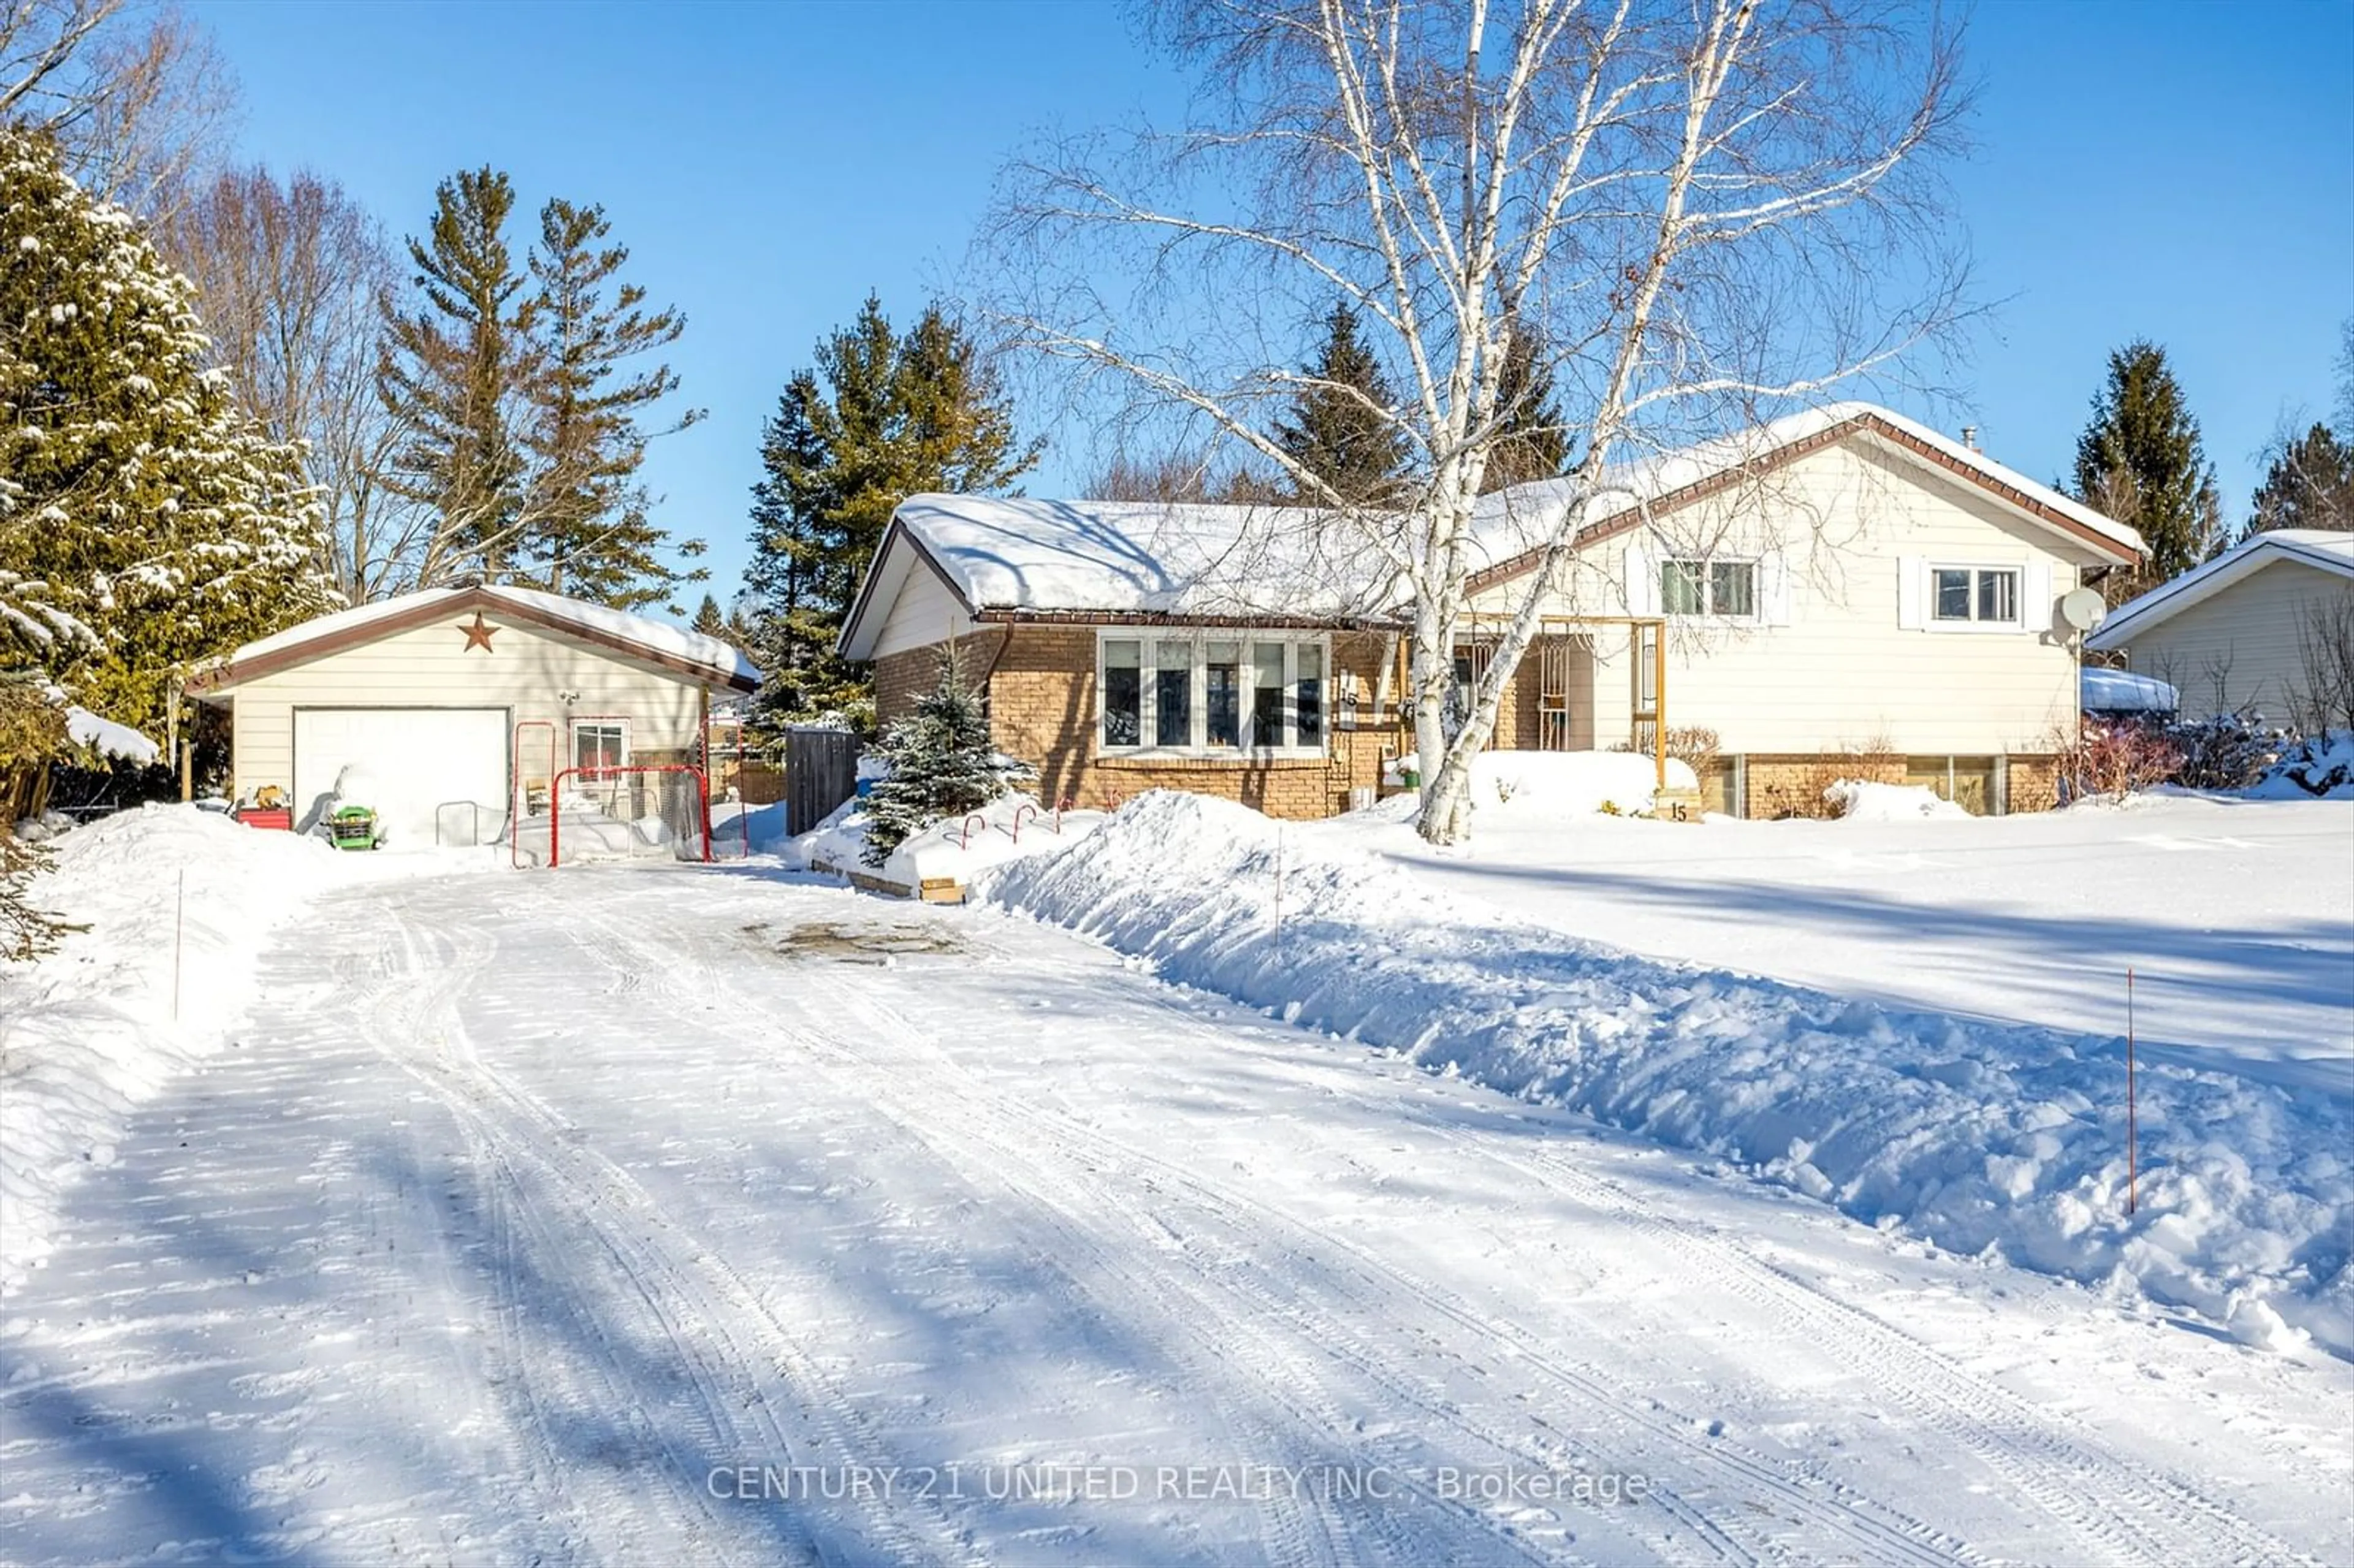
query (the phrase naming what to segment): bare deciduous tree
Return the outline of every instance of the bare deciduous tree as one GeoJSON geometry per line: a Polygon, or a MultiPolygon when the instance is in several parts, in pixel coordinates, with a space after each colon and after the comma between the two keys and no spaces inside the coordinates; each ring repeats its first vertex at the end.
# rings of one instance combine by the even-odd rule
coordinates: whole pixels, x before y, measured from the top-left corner
{"type": "Polygon", "coordinates": [[[0,118],[54,135],[69,171],[86,189],[146,217],[175,213],[223,143],[237,101],[233,79],[203,30],[175,8],[121,0],[0,0],[0,118]]]}
{"type": "Polygon", "coordinates": [[[1953,34],[1932,9],[1861,0],[1205,0],[1154,12],[1155,36],[1204,71],[1211,109],[1183,132],[1062,142],[1016,167],[988,234],[1010,281],[997,307],[1014,341],[1248,448],[1352,543],[1332,556],[1383,562],[1392,602],[1410,605],[1413,726],[1424,761],[1423,833],[1450,842],[1468,831],[1469,763],[1494,728],[1501,696],[1565,574],[1580,528],[1613,503],[1614,465],[1637,452],[1789,408],[1891,360],[1952,320],[1959,289],[1931,168],[1960,111],[1953,34]],[[1400,397],[1376,412],[1406,440],[1412,467],[1405,494],[1379,510],[1352,507],[1268,437],[1268,410],[1319,382],[1264,346],[1334,296],[1354,307],[1400,397]],[[1524,323],[1563,408],[1562,447],[1575,458],[1543,516],[1514,519],[1536,560],[1456,730],[1445,724],[1475,567],[1474,511],[1490,460],[1510,431],[1514,323],[1524,323]]]}
{"type": "Polygon", "coordinates": [[[427,522],[421,510],[388,492],[378,476],[400,431],[375,389],[380,297],[396,281],[395,268],[377,222],[339,185],[314,175],[301,172],[282,181],[257,166],[224,171],[196,191],[182,210],[159,227],[160,243],[196,284],[216,361],[230,371],[239,398],[276,439],[304,443],[308,475],[320,491],[330,556],[323,565],[346,597],[360,603],[404,589],[413,578],[427,522]]]}
{"type": "Polygon", "coordinates": [[[2342,594],[2312,599],[2300,609],[2299,632],[2301,686],[2292,698],[2293,721],[2306,736],[2320,736],[2338,730],[2354,729],[2354,598],[2342,594]]]}

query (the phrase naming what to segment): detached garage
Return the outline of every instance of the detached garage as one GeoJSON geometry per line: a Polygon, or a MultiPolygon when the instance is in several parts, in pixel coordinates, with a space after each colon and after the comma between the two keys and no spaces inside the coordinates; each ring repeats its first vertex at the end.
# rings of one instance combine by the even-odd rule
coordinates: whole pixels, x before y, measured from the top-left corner
{"type": "Polygon", "coordinates": [[[241,647],[189,681],[190,696],[232,710],[233,796],[249,801],[272,788],[285,795],[295,827],[309,827],[349,768],[364,771],[387,842],[398,846],[483,843],[498,839],[516,801],[544,794],[559,770],[653,766],[694,760],[713,695],[753,691],[758,672],[730,645],[660,621],[531,589],[486,586],[427,590],[335,613],[241,647]]]}

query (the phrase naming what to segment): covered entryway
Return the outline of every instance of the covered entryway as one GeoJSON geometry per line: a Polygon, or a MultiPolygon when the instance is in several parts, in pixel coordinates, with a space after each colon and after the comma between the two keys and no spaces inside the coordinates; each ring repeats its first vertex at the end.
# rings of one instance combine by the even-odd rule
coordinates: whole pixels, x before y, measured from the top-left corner
{"type": "Polygon", "coordinates": [[[490,843],[503,832],[509,796],[508,715],[505,708],[355,707],[299,707],[293,711],[293,803],[297,826],[312,823],[346,768],[356,765],[369,775],[358,800],[377,811],[387,848],[490,843]]]}

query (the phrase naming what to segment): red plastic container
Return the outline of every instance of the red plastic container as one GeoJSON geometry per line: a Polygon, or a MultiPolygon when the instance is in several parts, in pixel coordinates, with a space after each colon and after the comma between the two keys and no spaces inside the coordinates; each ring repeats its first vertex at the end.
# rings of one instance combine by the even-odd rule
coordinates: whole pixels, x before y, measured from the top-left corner
{"type": "Polygon", "coordinates": [[[240,808],[232,812],[237,820],[249,827],[270,830],[291,831],[292,827],[292,815],[291,808],[240,808]]]}

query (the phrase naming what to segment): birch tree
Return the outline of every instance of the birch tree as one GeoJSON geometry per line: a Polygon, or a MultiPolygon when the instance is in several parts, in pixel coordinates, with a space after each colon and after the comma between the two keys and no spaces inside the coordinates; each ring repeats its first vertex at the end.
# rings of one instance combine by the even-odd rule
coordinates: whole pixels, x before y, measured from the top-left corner
{"type": "Polygon", "coordinates": [[[1062,140],[1013,167],[986,237],[1008,281],[995,306],[1012,342],[1046,355],[1106,396],[1147,404],[1255,452],[1347,543],[1328,556],[1378,561],[1409,630],[1411,723],[1423,764],[1422,833],[1448,843],[1469,832],[1469,770],[1586,524],[1622,503],[1621,463],[1671,438],[1716,431],[1824,397],[1842,381],[1882,368],[1954,320],[1962,270],[1946,238],[1935,167],[1961,113],[1955,32],[1932,9],[1867,0],[1204,0],[1149,12],[1150,35],[1201,73],[1199,106],[1184,129],[1062,140]],[[1352,395],[1256,347],[1266,329],[1337,297],[1356,313],[1397,397],[1366,409],[1398,432],[1409,455],[1406,482],[1377,508],[1351,503],[1269,437],[1267,412],[1309,389],[1352,395]],[[1563,428],[1535,432],[1569,459],[1544,513],[1512,519],[1530,558],[1484,673],[1458,702],[1453,657],[1482,556],[1474,512],[1500,446],[1531,437],[1518,387],[1549,379],[1563,428]]]}

